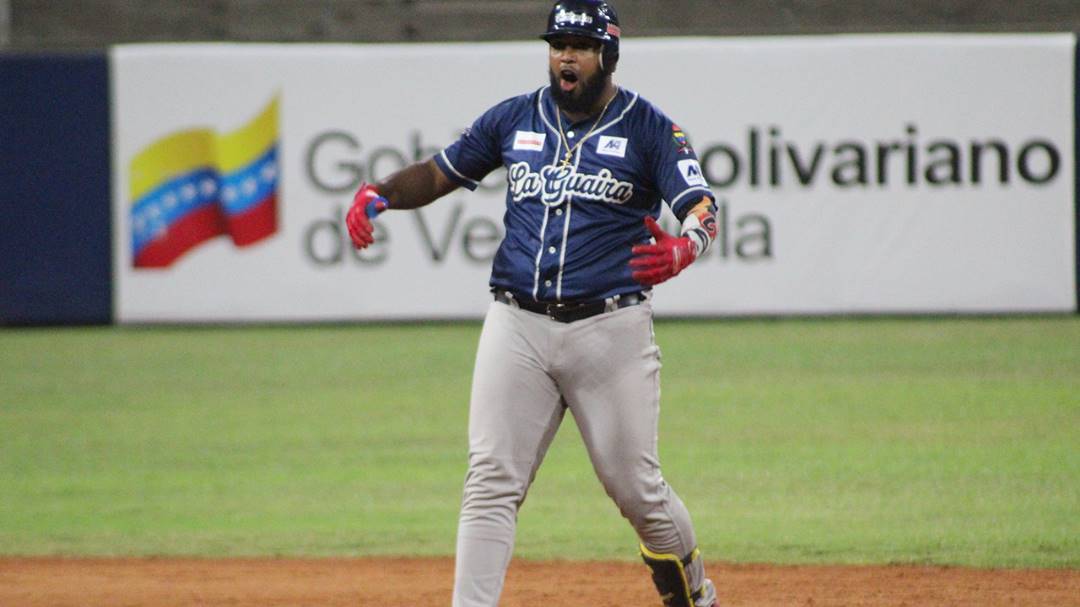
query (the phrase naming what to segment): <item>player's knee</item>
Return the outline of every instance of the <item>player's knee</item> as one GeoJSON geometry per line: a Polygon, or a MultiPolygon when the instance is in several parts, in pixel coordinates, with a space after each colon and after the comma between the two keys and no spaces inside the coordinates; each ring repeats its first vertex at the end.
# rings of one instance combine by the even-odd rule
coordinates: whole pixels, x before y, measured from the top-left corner
{"type": "Polygon", "coordinates": [[[615,503],[624,517],[637,529],[647,528],[651,523],[666,519],[666,505],[670,495],[670,489],[659,475],[645,477],[639,476],[632,482],[605,482],[604,486],[607,493],[615,503]]]}
{"type": "Polygon", "coordinates": [[[667,509],[663,504],[645,499],[638,498],[636,499],[628,499],[618,504],[619,511],[640,537],[647,538],[654,537],[665,532],[672,527],[674,523],[667,509]]]}
{"type": "Polygon", "coordinates": [[[527,478],[513,461],[488,454],[473,454],[470,458],[469,468],[466,476],[463,503],[464,508],[480,508],[500,506],[518,507],[523,500],[527,484],[527,478]]]}

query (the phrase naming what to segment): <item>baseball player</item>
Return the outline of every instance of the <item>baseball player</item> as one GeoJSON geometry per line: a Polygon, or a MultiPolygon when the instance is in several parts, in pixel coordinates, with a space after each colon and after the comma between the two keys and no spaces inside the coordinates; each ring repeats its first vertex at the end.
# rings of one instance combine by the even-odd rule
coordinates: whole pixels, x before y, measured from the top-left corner
{"type": "Polygon", "coordinates": [[[657,452],[660,352],[653,338],[650,288],[677,275],[707,249],[716,234],[714,198],[683,130],[638,94],[614,84],[621,32],[614,7],[602,0],[561,0],[553,6],[543,38],[549,43],[550,85],[504,101],[482,114],[459,139],[432,159],[409,166],[376,185],[362,184],[346,219],[351,239],[359,249],[373,243],[371,219],[386,209],[415,209],[463,186],[473,191],[487,174],[501,166],[507,169],[505,236],[494,259],[490,283],[493,296],[478,344],[470,403],[468,467],[457,535],[454,607],[497,606],[513,547],[518,509],[567,410],[574,416],[598,478],[640,537],[640,551],[665,606],[710,607],[717,605],[715,588],[705,575],[688,509],[661,475],[657,452]],[[666,234],[655,222],[665,201],[681,223],[680,235],[666,234]]]}

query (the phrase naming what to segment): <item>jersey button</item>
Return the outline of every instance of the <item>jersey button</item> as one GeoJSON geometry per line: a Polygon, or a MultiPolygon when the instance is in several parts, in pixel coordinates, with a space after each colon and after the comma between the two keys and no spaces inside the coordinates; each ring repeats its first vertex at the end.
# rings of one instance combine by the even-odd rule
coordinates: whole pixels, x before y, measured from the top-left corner
{"type": "Polygon", "coordinates": [[[555,246],[550,246],[548,250],[549,253],[552,254],[556,253],[557,250],[555,246]]]}
{"type": "Polygon", "coordinates": [[[552,285],[552,281],[550,280],[546,280],[544,284],[545,284],[545,287],[551,287],[552,285]]]}
{"type": "Polygon", "coordinates": [[[575,133],[574,131],[570,131],[566,133],[566,136],[571,139],[572,139],[575,137],[575,133]]]}
{"type": "Polygon", "coordinates": [[[556,215],[559,216],[561,216],[563,213],[562,209],[557,209],[556,211],[556,215]]]}

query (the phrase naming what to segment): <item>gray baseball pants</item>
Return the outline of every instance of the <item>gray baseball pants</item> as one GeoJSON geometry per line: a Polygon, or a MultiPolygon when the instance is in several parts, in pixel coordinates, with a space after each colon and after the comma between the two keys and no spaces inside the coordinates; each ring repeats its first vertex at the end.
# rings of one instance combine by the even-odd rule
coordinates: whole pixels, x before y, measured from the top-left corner
{"type": "MultiPolygon", "coordinates": [[[[469,461],[458,528],[453,607],[496,607],[513,549],[518,511],[567,409],[573,415],[598,478],[649,551],[686,556],[697,546],[688,510],[661,475],[657,451],[660,386],[660,351],[653,338],[651,302],[646,302],[571,323],[561,323],[511,305],[493,302],[486,316],[476,356],[469,416],[469,461]]],[[[687,570],[691,588],[700,588],[705,579],[701,560],[697,558],[687,570]]]]}

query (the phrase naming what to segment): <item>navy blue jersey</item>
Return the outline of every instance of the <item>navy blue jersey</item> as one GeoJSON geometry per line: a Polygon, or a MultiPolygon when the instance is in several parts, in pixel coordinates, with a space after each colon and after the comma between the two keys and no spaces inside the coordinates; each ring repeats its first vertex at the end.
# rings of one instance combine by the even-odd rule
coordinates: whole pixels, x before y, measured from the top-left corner
{"type": "Polygon", "coordinates": [[[505,235],[493,262],[490,285],[541,301],[569,301],[601,298],[643,290],[631,277],[630,262],[632,245],[648,242],[651,236],[642,222],[648,214],[658,219],[664,200],[680,220],[705,196],[713,198],[694,153],[681,129],[651,103],[621,87],[601,117],[570,124],[558,110],[546,86],[534,93],[511,98],[488,110],[455,142],[435,157],[436,163],[451,180],[473,191],[488,173],[502,166],[507,168],[505,235]]]}

